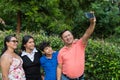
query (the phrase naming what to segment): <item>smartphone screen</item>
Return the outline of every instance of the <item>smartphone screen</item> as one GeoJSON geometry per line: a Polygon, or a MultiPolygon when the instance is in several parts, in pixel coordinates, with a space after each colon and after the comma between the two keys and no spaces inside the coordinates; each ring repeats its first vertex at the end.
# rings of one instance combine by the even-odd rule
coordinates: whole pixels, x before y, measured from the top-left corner
{"type": "Polygon", "coordinates": [[[94,13],[86,12],[85,15],[87,18],[94,18],[94,16],[95,18],[94,13]]]}

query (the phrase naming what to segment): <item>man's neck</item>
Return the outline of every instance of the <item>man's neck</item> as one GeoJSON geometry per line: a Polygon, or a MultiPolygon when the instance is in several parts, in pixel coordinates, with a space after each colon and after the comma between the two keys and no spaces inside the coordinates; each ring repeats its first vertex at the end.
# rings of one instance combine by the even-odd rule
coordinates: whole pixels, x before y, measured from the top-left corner
{"type": "Polygon", "coordinates": [[[70,46],[71,48],[72,44],[66,44],[65,46],[69,48],[70,46]]]}

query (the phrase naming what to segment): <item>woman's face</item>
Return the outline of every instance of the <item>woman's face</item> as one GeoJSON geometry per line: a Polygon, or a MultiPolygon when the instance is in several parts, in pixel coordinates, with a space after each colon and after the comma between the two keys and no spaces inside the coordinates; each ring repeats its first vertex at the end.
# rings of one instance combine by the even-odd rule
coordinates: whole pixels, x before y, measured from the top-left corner
{"type": "Polygon", "coordinates": [[[35,46],[34,39],[30,38],[26,44],[25,43],[24,47],[29,50],[33,50],[35,46]]]}
{"type": "Polygon", "coordinates": [[[16,49],[18,44],[18,40],[14,37],[12,37],[9,42],[6,42],[7,47],[9,48],[16,49]]]}

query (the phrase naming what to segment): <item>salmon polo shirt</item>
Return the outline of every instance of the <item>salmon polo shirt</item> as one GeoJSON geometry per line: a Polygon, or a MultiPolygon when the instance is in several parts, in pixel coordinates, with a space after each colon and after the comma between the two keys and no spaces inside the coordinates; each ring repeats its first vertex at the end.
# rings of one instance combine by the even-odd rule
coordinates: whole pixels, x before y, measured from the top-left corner
{"type": "Polygon", "coordinates": [[[61,64],[62,64],[62,73],[66,75],[70,78],[76,78],[81,76],[82,74],[83,76],[84,71],[85,57],[85,49],[86,45],[83,44],[82,39],[83,38],[79,39],[78,41],[73,42],[71,47],[69,47],[69,48],[65,46],[59,51],[58,58],[58,63],[61,64]]]}

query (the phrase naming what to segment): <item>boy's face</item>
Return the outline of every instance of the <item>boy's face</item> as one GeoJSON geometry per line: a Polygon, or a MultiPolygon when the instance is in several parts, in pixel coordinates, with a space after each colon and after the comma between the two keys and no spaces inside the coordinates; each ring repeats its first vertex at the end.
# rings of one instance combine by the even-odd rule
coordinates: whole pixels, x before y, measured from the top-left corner
{"type": "Polygon", "coordinates": [[[47,55],[49,55],[53,53],[52,47],[48,46],[49,47],[45,47],[43,53],[47,55]]]}

